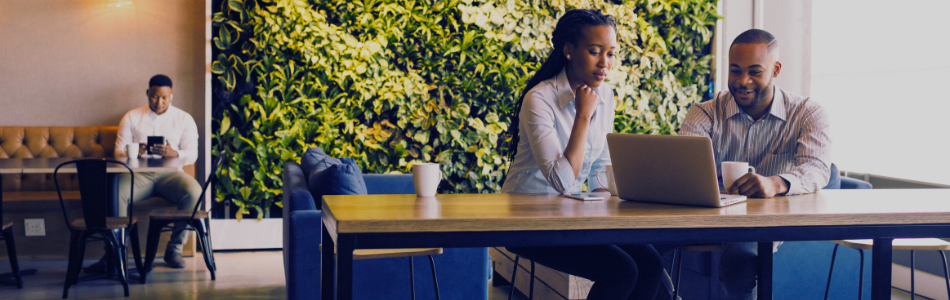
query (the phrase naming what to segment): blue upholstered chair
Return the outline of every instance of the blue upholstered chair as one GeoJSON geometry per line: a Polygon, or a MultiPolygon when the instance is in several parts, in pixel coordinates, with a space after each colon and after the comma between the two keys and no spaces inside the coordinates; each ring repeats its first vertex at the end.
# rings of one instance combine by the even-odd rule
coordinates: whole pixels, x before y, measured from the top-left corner
{"type": "MultiPolygon", "coordinates": [[[[285,164],[284,175],[283,216],[284,228],[283,237],[285,273],[288,299],[320,299],[320,273],[321,259],[320,250],[322,225],[320,205],[308,187],[308,174],[301,166],[309,163],[303,160],[300,165],[291,161],[285,164]]],[[[486,299],[489,275],[487,248],[445,248],[442,254],[433,257],[438,268],[438,285],[441,292],[441,299],[486,299]]],[[[410,287],[409,268],[404,257],[354,261],[354,299],[408,299],[411,292],[410,287]]],[[[362,174],[367,194],[415,194],[411,174],[362,174]]],[[[414,260],[416,290],[429,291],[434,289],[432,275],[425,260],[414,260]]],[[[435,293],[419,293],[418,299],[435,299],[435,293]]]]}

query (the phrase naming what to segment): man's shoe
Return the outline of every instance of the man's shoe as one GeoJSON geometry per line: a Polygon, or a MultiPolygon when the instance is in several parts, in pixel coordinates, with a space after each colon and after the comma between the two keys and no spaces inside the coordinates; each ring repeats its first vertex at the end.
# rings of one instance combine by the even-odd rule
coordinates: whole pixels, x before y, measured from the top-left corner
{"type": "Polygon", "coordinates": [[[180,253],[173,251],[166,251],[165,253],[164,260],[168,266],[168,267],[176,269],[180,269],[185,268],[185,262],[180,253]]]}

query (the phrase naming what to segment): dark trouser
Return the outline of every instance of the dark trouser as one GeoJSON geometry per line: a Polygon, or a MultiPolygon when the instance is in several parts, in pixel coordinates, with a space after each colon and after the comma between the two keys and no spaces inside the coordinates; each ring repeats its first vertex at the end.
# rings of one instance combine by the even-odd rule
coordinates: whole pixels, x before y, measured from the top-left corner
{"type": "MultiPolygon", "coordinates": [[[[720,261],[720,270],[719,279],[721,283],[721,300],[752,300],[756,299],[756,293],[757,275],[759,267],[757,256],[758,256],[758,243],[754,242],[734,242],[732,243],[723,243],[723,250],[722,257],[720,261]]],[[[657,245],[656,248],[662,253],[687,245],[657,245]]],[[[773,248],[776,252],[780,242],[775,242],[773,248]]],[[[657,297],[657,299],[668,299],[668,297],[657,297]]]]}
{"type": "Polygon", "coordinates": [[[586,299],[593,300],[611,299],[616,300],[628,299],[633,300],[641,299],[652,300],[659,286],[663,268],[659,253],[650,245],[605,245],[601,246],[569,246],[547,247],[506,247],[509,251],[556,270],[595,281],[586,299]]]}

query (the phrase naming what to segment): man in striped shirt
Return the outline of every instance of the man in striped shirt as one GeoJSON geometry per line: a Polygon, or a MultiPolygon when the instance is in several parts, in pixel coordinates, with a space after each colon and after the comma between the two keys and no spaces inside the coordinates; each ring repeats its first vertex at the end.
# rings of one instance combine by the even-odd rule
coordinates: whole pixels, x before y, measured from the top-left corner
{"type": "MultiPolygon", "coordinates": [[[[765,198],[781,195],[814,193],[827,184],[830,176],[830,155],[831,141],[828,135],[829,120],[826,111],[810,98],[792,94],[775,86],[772,80],[780,74],[783,65],[778,61],[778,42],[773,35],[763,30],[753,29],[740,34],[730,47],[729,60],[728,93],[719,93],[713,100],[693,105],[689,111],[679,131],[679,135],[706,136],[712,140],[717,167],[724,161],[741,161],[755,167],[756,173],[749,173],[737,179],[727,193],[765,198]]],[[[722,299],[755,299],[757,260],[757,243],[725,243],[720,268],[720,279],[722,283],[722,299]]]]}

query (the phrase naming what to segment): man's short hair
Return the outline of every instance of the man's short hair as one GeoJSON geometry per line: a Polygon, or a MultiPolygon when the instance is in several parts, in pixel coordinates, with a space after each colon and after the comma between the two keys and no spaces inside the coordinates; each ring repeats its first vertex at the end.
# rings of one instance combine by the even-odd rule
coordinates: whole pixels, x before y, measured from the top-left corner
{"type": "Polygon", "coordinates": [[[161,87],[166,86],[170,88],[172,87],[172,81],[168,76],[160,74],[159,74],[152,77],[149,82],[149,86],[150,88],[156,86],[161,87]]]}
{"type": "Polygon", "coordinates": [[[764,30],[758,29],[751,29],[742,33],[736,37],[730,47],[731,50],[732,45],[739,44],[764,44],[768,46],[769,53],[773,53],[778,47],[778,42],[776,38],[770,33],[764,30]]]}

